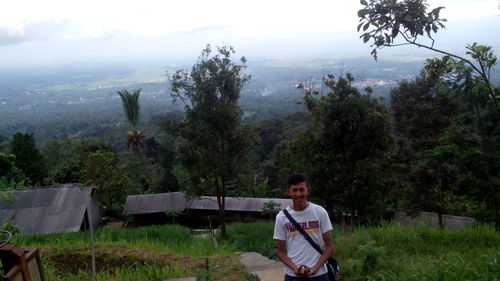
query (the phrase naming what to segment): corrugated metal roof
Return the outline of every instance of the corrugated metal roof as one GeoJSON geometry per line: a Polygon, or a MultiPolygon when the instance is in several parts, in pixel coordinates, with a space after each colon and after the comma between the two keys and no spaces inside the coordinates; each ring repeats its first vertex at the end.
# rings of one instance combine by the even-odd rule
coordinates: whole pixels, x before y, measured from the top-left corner
{"type": "MultiPolygon", "coordinates": [[[[74,185],[65,185],[61,186],[14,190],[12,192],[16,198],[15,203],[9,204],[0,201],[0,220],[3,224],[6,221],[12,220],[12,224],[19,226],[24,233],[47,233],[62,232],[79,231],[85,216],[87,207],[90,203],[89,196],[92,189],[91,187],[80,188],[74,185]]],[[[98,203],[93,199],[92,205],[92,217],[93,225],[96,226],[101,222],[98,203]]]]}
{"type": "Polygon", "coordinates": [[[174,209],[181,211],[185,210],[186,201],[185,194],[181,192],[174,192],[170,193],[153,194],[139,195],[134,195],[128,196],[124,208],[124,214],[135,214],[152,213],[165,212],[174,209]]]}
{"type": "MultiPolygon", "coordinates": [[[[265,198],[234,197],[226,197],[225,208],[228,211],[262,212],[265,203],[272,201],[278,204],[277,209],[284,209],[292,203],[291,199],[265,198]]],[[[186,203],[186,208],[190,209],[211,210],[218,210],[217,198],[209,196],[203,196],[199,198],[191,200],[186,203]]]]}
{"type": "MultiPolygon", "coordinates": [[[[187,200],[183,192],[174,192],[172,193],[168,193],[128,196],[123,213],[129,215],[165,212],[174,209],[182,211],[186,209],[209,210],[218,210],[218,206],[216,197],[208,196],[202,196],[187,200]]],[[[291,199],[265,198],[231,197],[226,197],[226,204],[225,206],[227,211],[258,212],[262,212],[265,203],[272,201],[278,204],[277,209],[283,209],[291,204],[291,199]]]]}

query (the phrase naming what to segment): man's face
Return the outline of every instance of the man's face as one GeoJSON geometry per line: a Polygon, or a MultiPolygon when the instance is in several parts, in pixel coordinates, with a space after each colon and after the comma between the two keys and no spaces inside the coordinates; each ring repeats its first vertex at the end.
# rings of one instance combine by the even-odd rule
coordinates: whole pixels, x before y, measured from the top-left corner
{"type": "Polygon", "coordinates": [[[305,182],[301,182],[294,185],[290,185],[287,189],[287,192],[290,197],[295,201],[302,201],[302,200],[306,201],[310,191],[305,182]]]}

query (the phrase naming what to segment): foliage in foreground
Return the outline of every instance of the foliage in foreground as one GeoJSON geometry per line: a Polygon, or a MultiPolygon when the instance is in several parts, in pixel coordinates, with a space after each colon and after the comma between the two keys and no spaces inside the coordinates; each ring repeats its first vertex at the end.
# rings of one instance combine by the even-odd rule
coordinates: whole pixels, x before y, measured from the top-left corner
{"type": "MultiPolygon", "coordinates": [[[[421,226],[413,228],[402,226],[396,223],[391,223],[376,227],[368,227],[358,228],[352,233],[343,233],[339,230],[334,229],[335,255],[339,262],[346,280],[495,280],[500,276],[500,233],[489,227],[482,225],[458,231],[451,231],[421,226]]],[[[256,251],[274,258],[274,243],[272,238],[273,228],[273,222],[262,223],[248,224],[238,223],[228,225],[228,234],[238,251],[256,251]]]]}

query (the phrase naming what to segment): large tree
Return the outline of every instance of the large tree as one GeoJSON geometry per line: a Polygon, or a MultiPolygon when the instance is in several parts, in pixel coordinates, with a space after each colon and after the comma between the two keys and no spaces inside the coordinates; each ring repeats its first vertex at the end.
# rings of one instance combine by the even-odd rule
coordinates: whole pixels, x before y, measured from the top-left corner
{"type": "Polygon", "coordinates": [[[444,211],[444,191],[451,193],[451,186],[457,186],[459,193],[454,195],[467,195],[474,199],[483,201],[483,217],[500,225],[499,213],[500,167],[500,88],[492,84],[490,74],[492,67],[496,64],[497,58],[491,47],[474,43],[465,47],[467,58],[436,47],[432,34],[444,27],[445,19],[440,18],[440,11],[445,7],[438,7],[431,10],[425,0],[360,0],[365,7],[357,12],[360,19],[358,30],[364,30],[361,36],[365,43],[371,41],[373,49],[372,55],[377,58],[377,49],[405,45],[411,45],[445,55],[440,59],[427,59],[425,79],[418,78],[413,85],[425,91],[413,92],[419,107],[404,97],[411,84],[401,84],[399,94],[393,93],[393,108],[396,108],[396,123],[402,133],[413,127],[415,134],[407,134],[408,140],[416,151],[415,158],[422,160],[416,166],[421,168],[415,170],[419,176],[414,178],[414,182],[427,186],[427,195],[437,194],[432,190],[437,190],[439,204],[433,204],[436,211],[444,211]],[[450,171],[443,174],[434,172],[441,164],[441,171],[450,171]],[[421,82],[432,83],[432,87],[416,84],[421,82]],[[402,113],[403,118],[398,118],[398,107],[402,113]],[[448,103],[452,100],[457,103],[455,107],[448,103]],[[417,111],[427,111],[430,115],[422,114],[417,111]],[[458,170],[457,176],[448,177],[458,170]],[[433,177],[432,181],[420,177],[433,177]],[[414,146],[419,143],[423,145],[419,147],[414,146]],[[427,125],[424,129],[420,124],[427,125]]]}
{"type": "Polygon", "coordinates": [[[412,151],[417,151],[434,147],[444,132],[452,124],[452,117],[457,111],[457,102],[451,94],[451,90],[440,83],[441,75],[436,75],[436,70],[426,67],[414,80],[404,80],[399,83],[399,87],[391,89],[391,107],[394,120],[396,135],[403,139],[407,140],[409,147],[412,151]]]}
{"type": "Polygon", "coordinates": [[[138,128],[140,117],[140,110],[139,97],[141,92],[140,88],[131,92],[127,90],[122,90],[117,92],[121,98],[124,112],[128,122],[131,126],[131,130],[127,132],[126,142],[128,147],[137,155],[143,167],[146,177],[151,185],[151,177],[149,174],[143,155],[142,150],[145,145],[145,140],[146,136],[144,132],[140,131],[138,128]]]}
{"type": "Polygon", "coordinates": [[[428,66],[413,80],[401,81],[398,88],[391,89],[391,107],[396,135],[400,146],[398,160],[400,169],[396,170],[402,175],[403,180],[401,184],[409,186],[405,209],[432,211],[438,212],[440,225],[442,225],[442,214],[450,213],[449,202],[452,194],[451,190],[456,183],[457,178],[452,175],[456,168],[447,157],[449,153],[444,153],[440,139],[452,123],[453,116],[457,110],[457,102],[450,93],[450,89],[440,84],[441,72],[437,69],[428,66]]]}
{"type": "Polygon", "coordinates": [[[97,193],[103,203],[104,213],[107,215],[116,215],[117,209],[119,210],[123,207],[127,194],[130,194],[130,190],[132,185],[131,181],[123,171],[123,167],[118,166],[115,153],[108,151],[97,150],[99,151],[90,153],[82,168],[81,173],[85,184],[90,185],[95,185],[97,188],[97,193]]]}
{"type": "Polygon", "coordinates": [[[185,108],[185,118],[177,124],[177,133],[184,139],[179,148],[179,158],[183,166],[189,173],[191,191],[198,195],[215,195],[218,203],[222,236],[226,236],[225,221],[225,199],[231,189],[235,187],[244,163],[247,137],[242,129],[241,122],[242,111],[238,104],[241,90],[250,77],[244,73],[246,59],[242,57],[239,65],[231,59],[231,54],[234,54],[234,49],[228,46],[218,47],[214,55],[210,46],[208,44],[190,71],[184,70],[178,70],[171,77],[172,96],[175,101],[183,101],[185,108]]]}
{"type": "Polygon", "coordinates": [[[363,219],[380,218],[388,208],[391,183],[389,182],[391,178],[387,172],[390,164],[389,153],[392,146],[392,138],[388,113],[382,105],[368,95],[361,94],[352,84],[354,78],[348,73],[345,78],[340,77],[336,80],[330,74],[324,83],[331,91],[324,95],[306,88],[304,101],[313,119],[311,123],[294,138],[290,141],[288,150],[284,153],[286,168],[290,171],[301,171],[307,173],[315,195],[320,199],[330,211],[358,214],[363,219]]]}
{"type": "Polygon", "coordinates": [[[15,155],[14,163],[17,168],[21,169],[28,179],[28,183],[34,185],[39,185],[43,184],[43,181],[48,175],[46,167],[45,162],[37,147],[34,139],[33,134],[15,133],[10,144],[10,149],[11,153],[15,155]]]}
{"type": "Polygon", "coordinates": [[[62,142],[55,140],[47,141],[42,148],[42,154],[46,161],[49,173],[49,177],[54,184],[72,183],[81,182],[82,179],[80,171],[90,154],[99,150],[106,151],[111,151],[111,146],[103,141],[95,139],[69,139],[62,142]]]}

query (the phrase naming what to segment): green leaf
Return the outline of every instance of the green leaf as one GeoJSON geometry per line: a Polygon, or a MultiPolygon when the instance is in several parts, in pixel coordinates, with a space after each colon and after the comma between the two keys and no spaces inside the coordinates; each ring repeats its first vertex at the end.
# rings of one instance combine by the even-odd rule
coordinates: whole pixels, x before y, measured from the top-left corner
{"type": "Polygon", "coordinates": [[[399,27],[394,27],[392,30],[392,38],[394,38],[398,35],[399,31],[399,27]]]}
{"type": "Polygon", "coordinates": [[[432,29],[435,34],[438,30],[438,27],[434,24],[432,24],[432,29]]]}
{"type": "Polygon", "coordinates": [[[364,44],[365,43],[367,43],[369,41],[370,37],[371,36],[367,33],[365,33],[363,37],[364,44]]]}
{"type": "Polygon", "coordinates": [[[365,15],[369,13],[370,12],[366,9],[362,9],[360,10],[359,10],[357,14],[358,14],[358,17],[363,18],[364,18],[365,15]]]}
{"type": "Polygon", "coordinates": [[[365,0],[361,0],[360,3],[361,4],[365,6],[369,5],[368,4],[365,0]]]}
{"type": "Polygon", "coordinates": [[[357,31],[359,32],[360,31],[361,27],[363,24],[363,22],[361,22],[357,27],[357,31]]]}
{"type": "Polygon", "coordinates": [[[412,16],[408,15],[406,15],[403,19],[404,21],[412,23],[414,22],[414,18],[412,16]]]}
{"type": "Polygon", "coordinates": [[[369,22],[365,24],[363,28],[363,31],[365,31],[369,28],[370,24],[369,22]]]}
{"type": "Polygon", "coordinates": [[[446,8],[444,7],[438,7],[434,9],[430,12],[436,16],[433,18],[437,19],[439,18],[439,14],[441,9],[446,8]]]}

